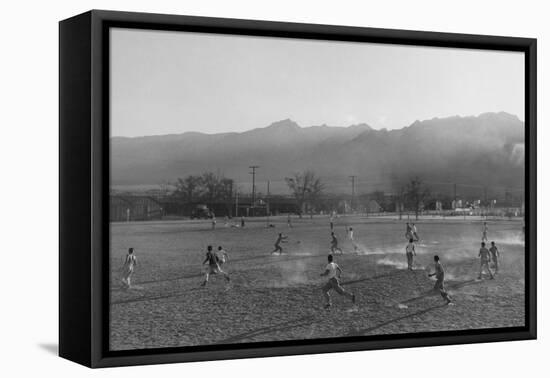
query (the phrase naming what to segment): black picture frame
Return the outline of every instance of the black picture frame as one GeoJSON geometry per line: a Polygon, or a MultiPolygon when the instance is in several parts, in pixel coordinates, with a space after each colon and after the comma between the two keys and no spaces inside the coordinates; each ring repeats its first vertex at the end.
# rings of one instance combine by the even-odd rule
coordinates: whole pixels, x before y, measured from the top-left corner
{"type": "Polygon", "coordinates": [[[213,18],[93,10],[60,22],[59,27],[59,170],[60,174],[59,277],[59,356],[90,367],[102,367],[289,355],[488,342],[535,339],[537,334],[536,297],[536,39],[367,28],[213,18]],[[440,332],[309,340],[253,343],[248,344],[109,351],[108,345],[109,289],[108,269],[109,257],[108,187],[109,181],[109,91],[109,48],[108,31],[110,27],[124,27],[146,29],[329,40],[511,51],[520,51],[525,53],[525,117],[526,169],[525,182],[526,246],[525,283],[526,318],[524,327],[440,332]]]}

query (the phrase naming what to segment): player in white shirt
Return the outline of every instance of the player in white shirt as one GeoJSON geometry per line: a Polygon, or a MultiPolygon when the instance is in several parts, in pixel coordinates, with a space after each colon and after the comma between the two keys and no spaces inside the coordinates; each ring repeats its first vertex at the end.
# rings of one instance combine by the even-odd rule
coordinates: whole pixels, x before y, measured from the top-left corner
{"type": "Polygon", "coordinates": [[[218,258],[218,263],[220,266],[224,264],[228,261],[228,255],[226,251],[224,250],[222,246],[218,246],[218,250],[216,254],[217,260],[218,258]]]}
{"type": "Polygon", "coordinates": [[[405,236],[407,240],[413,238],[412,230],[411,226],[407,221],[406,226],[406,231],[405,236]]]}
{"type": "Polygon", "coordinates": [[[412,224],[412,234],[415,240],[415,241],[419,241],[419,237],[417,232],[417,228],[415,224],[413,222],[412,224]]]}
{"type": "Polygon", "coordinates": [[[487,235],[488,231],[488,227],[486,222],[484,222],[482,228],[482,236],[481,240],[482,242],[486,242],[488,241],[488,237],[487,235]]]}
{"type": "Polygon", "coordinates": [[[408,270],[413,270],[413,264],[414,256],[416,256],[415,245],[414,246],[414,241],[411,237],[411,239],[409,239],[409,242],[406,247],[406,254],[407,260],[408,270]]]}
{"type": "Polygon", "coordinates": [[[214,230],[215,230],[216,226],[216,219],[214,213],[212,213],[211,216],[211,229],[214,230]]]}
{"type": "Polygon", "coordinates": [[[500,252],[497,247],[494,241],[492,241],[489,250],[491,254],[491,258],[493,262],[494,266],[494,274],[497,274],[499,270],[499,266],[500,252]]]}
{"type": "Polygon", "coordinates": [[[121,270],[121,279],[123,283],[128,289],[131,288],[131,275],[133,274],[135,266],[137,265],[137,259],[134,253],[134,248],[129,248],[128,253],[125,259],[123,266],[121,270]]]}
{"type": "Polygon", "coordinates": [[[326,267],[324,272],[319,275],[324,276],[328,276],[328,281],[323,287],[323,293],[326,300],[325,308],[331,308],[331,298],[329,292],[334,289],[338,294],[343,295],[351,299],[355,305],[356,299],[355,295],[345,291],[341,286],[339,281],[341,276],[342,272],[341,268],[333,261],[333,255],[329,253],[328,258],[328,263],[326,267]]]}
{"type": "Polygon", "coordinates": [[[354,238],[354,231],[352,227],[349,227],[348,230],[348,236],[354,248],[354,251],[357,252],[358,250],[357,244],[355,243],[354,238]]]}

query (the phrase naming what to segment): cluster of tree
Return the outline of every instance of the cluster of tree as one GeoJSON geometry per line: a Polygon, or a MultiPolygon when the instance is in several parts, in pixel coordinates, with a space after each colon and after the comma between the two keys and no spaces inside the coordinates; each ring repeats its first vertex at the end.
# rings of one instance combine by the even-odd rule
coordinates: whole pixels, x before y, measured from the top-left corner
{"type": "Polygon", "coordinates": [[[201,175],[190,175],[184,178],[179,178],[175,184],[175,188],[173,196],[188,203],[195,203],[199,202],[208,204],[232,201],[233,194],[234,181],[221,175],[218,175],[211,172],[206,172],[201,175]]]}
{"type": "Polygon", "coordinates": [[[413,177],[407,184],[398,186],[395,196],[395,200],[400,217],[404,211],[413,211],[417,220],[419,215],[424,210],[427,203],[430,199],[430,192],[429,188],[425,186],[422,180],[418,177],[413,177]]]}
{"type": "Polygon", "coordinates": [[[324,185],[319,177],[311,170],[307,170],[303,172],[296,173],[291,177],[284,178],[292,194],[295,198],[297,203],[299,217],[301,218],[303,213],[309,212],[312,213],[319,204],[324,189],[324,185]]]}
{"type": "MultiPolygon", "coordinates": [[[[381,208],[390,211],[394,211],[396,207],[399,213],[406,211],[413,211],[417,219],[421,212],[435,200],[430,197],[430,191],[419,177],[415,177],[410,179],[407,183],[400,186],[397,194],[392,197],[387,197],[383,191],[376,191],[367,195],[359,196],[359,204],[362,200],[366,204],[371,200],[375,200],[381,208]]],[[[328,204],[333,209],[339,204],[331,203],[327,203],[327,199],[323,196],[325,187],[320,178],[312,170],[307,170],[303,172],[296,173],[291,177],[287,177],[285,180],[293,196],[295,197],[300,217],[304,213],[313,212],[317,210],[326,208],[328,204]]]]}
{"type": "MultiPolygon", "coordinates": [[[[201,175],[189,175],[184,178],[179,178],[174,185],[175,189],[172,195],[176,198],[187,203],[202,203],[206,204],[225,203],[232,203],[234,194],[234,181],[221,175],[210,172],[206,172],[201,175]]],[[[384,192],[378,191],[365,195],[359,195],[359,203],[374,200],[386,211],[393,211],[397,210],[400,214],[405,211],[413,211],[416,217],[434,200],[430,196],[430,191],[419,177],[414,177],[404,184],[398,185],[396,192],[392,197],[386,196],[384,192]]],[[[313,170],[306,170],[285,178],[289,189],[296,202],[299,216],[308,213],[312,213],[322,210],[333,210],[339,205],[339,201],[335,202],[324,196],[325,185],[313,170]]]]}

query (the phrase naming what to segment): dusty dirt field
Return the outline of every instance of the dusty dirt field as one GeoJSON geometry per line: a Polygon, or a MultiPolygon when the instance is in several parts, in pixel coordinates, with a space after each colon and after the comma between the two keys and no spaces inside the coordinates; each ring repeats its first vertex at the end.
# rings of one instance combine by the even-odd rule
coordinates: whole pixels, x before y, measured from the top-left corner
{"type": "Polygon", "coordinates": [[[494,240],[502,253],[500,271],[495,280],[477,279],[479,264],[477,257],[481,235],[481,221],[454,219],[423,219],[417,222],[420,237],[414,271],[406,271],[405,244],[405,221],[357,217],[339,218],[335,223],[335,230],[345,254],[334,258],[343,270],[342,281],[345,289],[357,294],[357,305],[333,292],[333,307],[325,311],[321,288],[326,281],[320,274],[324,269],[331,244],[328,217],[293,219],[293,229],[287,228],[286,217],[271,219],[276,228],[267,228],[264,220],[248,220],[245,229],[224,227],[223,220],[218,220],[218,228],[212,232],[209,221],[152,222],[111,224],[111,294],[110,345],[112,350],[334,337],[518,326],[524,326],[524,245],[521,239],[521,223],[512,221],[489,221],[489,240],[494,240]],[[229,254],[229,262],[222,267],[232,276],[229,285],[221,276],[212,276],[207,287],[200,287],[205,269],[201,264],[208,244],[223,246],[229,254]],[[433,254],[438,254],[446,271],[446,286],[456,304],[447,307],[439,294],[432,291],[435,281],[426,275],[433,271],[433,254]],[[119,280],[119,272],[128,247],[134,247],[138,262],[131,290],[124,289],[119,280]],[[283,255],[270,255],[278,232],[289,236],[283,255]],[[352,226],[360,249],[357,254],[346,236],[345,226],[352,226]]]}

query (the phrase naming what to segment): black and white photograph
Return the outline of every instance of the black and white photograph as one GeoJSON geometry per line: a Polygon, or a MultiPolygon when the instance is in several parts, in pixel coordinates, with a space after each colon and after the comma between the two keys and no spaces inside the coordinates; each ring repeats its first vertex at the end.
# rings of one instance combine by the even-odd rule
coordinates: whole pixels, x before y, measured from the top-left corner
{"type": "Polygon", "coordinates": [[[108,345],[111,351],[324,339],[506,329],[526,327],[526,197],[525,52],[159,30],[114,27],[109,29],[109,294],[108,345]]]}
{"type": "Polygon", "coordinates": [[[32,1],[3,3],[2,38],[2,249],[1,376],[73,378],[163,377],[288,378],[434,377],[458,378],[490,376],[496,378],[545,377],[550,340],[549,313],[550,261],[545,252],[545,229],[550,226],[550,157],[548,120],[550,25],[544,1],[503,2],[468,0],[450,4],[435,0],[354,1],[262,0],[93,0],[44,2],[32,1]]]}

